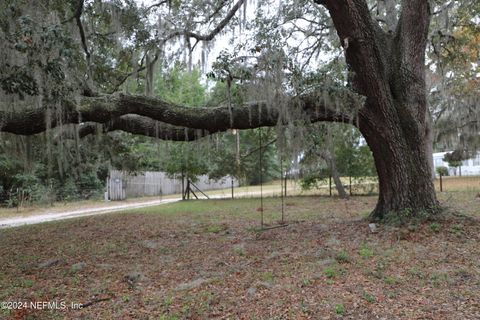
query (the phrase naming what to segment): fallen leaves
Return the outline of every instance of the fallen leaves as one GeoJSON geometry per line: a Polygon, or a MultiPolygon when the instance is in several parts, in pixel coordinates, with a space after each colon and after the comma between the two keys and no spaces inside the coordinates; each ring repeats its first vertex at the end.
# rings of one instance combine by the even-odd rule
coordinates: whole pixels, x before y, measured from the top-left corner
{"type": "MultiPolygon", "coordinates": [[[[377,317],[407,319],[480,318],[478,299],[480,276],[480,224],[477,219],[465,221],[461,217],[442,220],[433,227],[428,223],[404,230],[406,237],[397,237],[401,229],[376,226],[375,234],[359,214],[374,206],[375,198],[354,197],[349,200],[349,212],[343,212],[338,199],[298,197],[289,199],[288,221],[298,221],[285,227],[262,232],[257,238],[258,216],[256,201],[217,202],[210,212],[163,214],[160,206],[157,213],[142,214],[134,213],[84,218],[80,229],[77,221],[67,221],[6,230],[2,234],[0,253],[0,300],[6,301],[19,299],[33,301],[62,299],[69,302],[96,301],[87,308],[76,310],[55,310],[50,312],[29,310],[14,312],[2,311],[4,315],[22,317],[28,313],[43,319],[63,317],[72,318],[136,319],[141,318],[187,319],[230,318],[332,319],[342,316],[357,319],[369,319],[377,317]]],[[[264,216],[272,221],[278,218],[271,212],[277,212],[280,199],[265,199],[264,216]]]]}

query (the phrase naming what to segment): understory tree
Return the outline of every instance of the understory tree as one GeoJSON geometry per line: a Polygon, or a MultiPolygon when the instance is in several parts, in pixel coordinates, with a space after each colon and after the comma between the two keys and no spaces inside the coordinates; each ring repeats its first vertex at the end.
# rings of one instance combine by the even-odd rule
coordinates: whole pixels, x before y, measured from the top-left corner
{"type": "Polygon", "coordinates": [[[342,124],[326,125],[322,122],[311,126],[307,138],[308,140],[307,147],[302,157],[301,163],[303,171],[303,184],[307,189],[317,183],[317,181],[331,177],[335,185],[338,195],[342,198],[348,198],[348,194],[340,177],[349,177],[351,182],[351,177],[363,179],[376,178],[376,173],[372,156],[370,150],[367,145],[362,144],[363,140],[358,130],[354,127],[342,124]]]}
{"type": "MultiPolygon", "coordinates": [[[[36,2],[5,0],[0,5],[0,71],[0,131],[18,135],[75,135],[79,138],[98,132],[106,133],[117,130],[169,140],[194,140],[213,133],[234,129],[246,129],[270,126],[301,126],[305,123],[322,121],[347,123],[358,128],[372,152],[379,181],[379,199],[371,217],[374,221],[407,211],[414,215],[427,212],[434,214],[439,210],[432,179],[432,161],[433,125],[427,97],[426,54],[430,41],[440,33],[431,21],[457,14],[470,5],[475,9],[463,21],[463,26],[478,23],[478,4],[474,1],[378,0],[301,0],[280,2],[254,1],[255,10],[248,10],[248,1],[161,1],[148,6],[139,6],[133,1],[67,1],[51,0],[40,6],[36,2]],[[153,96],[155,66],[161,68],[174,59],[182,59],[190,66],[198,59],[202,68],[206,68],[213,41],[223,36],[236,53],[221,56],[216,68],[229,87],[234,81],[243,82],[248,88],[243,105],[237,105],[230,99],[215,107],[192,108],[153,96]],[[327,71],[322,78],[308,78],[308,74],[326,60],[343,70],[343,78],[331,80],[327,71]],[[145,89],[142,95],[131,94],[131,87],[140,85],[145,89]],[[308,80],[309,86],[297,85],[308,80]]],[[[478,122],[478,104],[470,103],[470,119],[478,122]]],[[[447,32],[458,31],[459,26],[446,25],[447,32]]],[[[455,105],[461,111],[466,105],[455,105]]]]}

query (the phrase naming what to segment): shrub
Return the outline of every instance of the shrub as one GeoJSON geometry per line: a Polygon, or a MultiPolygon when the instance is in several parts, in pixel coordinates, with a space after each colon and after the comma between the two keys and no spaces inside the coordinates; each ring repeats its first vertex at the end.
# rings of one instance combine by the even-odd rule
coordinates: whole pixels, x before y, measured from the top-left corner
{"type": "Polygon", "coordinates": [[[313,175],[303,177],[300,181],[301,190],[306,191],[319,188],[319,183],[322,179],[317,176],[313,175]]]}
{"type": "Polygon", "coordinates": [[[444,166],[439,166],[441,167],[437,167],[436,170],[437,174],[441,176],[448,176],[449,174],[448,168],[444,166]]]}
{"type": "Polygon", "coordinates": [[[9,198],[7,202],[8,206],[18,206],[19,193],[22,192],[24,199],[31,203],[31,202],[48,203],[51,197],[51,193],[41,182],[37,177],[31,174],[18,174],[14,176],[14,186],[9,198]]]}

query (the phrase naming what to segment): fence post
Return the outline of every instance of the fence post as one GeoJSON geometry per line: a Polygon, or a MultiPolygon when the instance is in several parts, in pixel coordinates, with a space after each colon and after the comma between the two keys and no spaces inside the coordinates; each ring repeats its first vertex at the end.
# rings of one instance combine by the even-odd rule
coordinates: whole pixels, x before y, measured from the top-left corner
{"type": "Polygon", "coordinates": [[[111,177],[107,176],[106,180],[105,184],[106,182],[106,190],[104,194],[104,201],[108,201],[109,197],[109,178],[111,177]]]}
{"type": "Polygon", "coordinates": [[[184,184],[184,172],[182,168],[181,177],[182,193],[182,200],[185,200],[186,192],[184,184]]]}
{"type": "Polygon", "coordinates": [[[442,177],[443,176],[440,172],[439,176],[440,178],[440,192],[443,192],[443,188],[442,177]]]}
{"type": "Polygon", "coordinates": [[[352,195],[352,178],[353,177],[349,176],[349,191],[351,197],[352,195]]]}
{"type": "Polygon", "coordinates": [[[50,181],[50,189],[49,194],[50,192],[49,196],[50,200],[50,206],[53,206],[54,202],[55,198],[54,200],[53,191],[53,183],[51,179],[50,181]]]}
{"type": "Polygon", "coordinates": [[[331,198],[332,194],[332,177],[330,174],[329,179],[329,195],[331,198]]]}
{"type": "Polygon", "coordinates": [[[231,178],[231,198],[234,199],[234,184],[233,175],[231,178]]]}

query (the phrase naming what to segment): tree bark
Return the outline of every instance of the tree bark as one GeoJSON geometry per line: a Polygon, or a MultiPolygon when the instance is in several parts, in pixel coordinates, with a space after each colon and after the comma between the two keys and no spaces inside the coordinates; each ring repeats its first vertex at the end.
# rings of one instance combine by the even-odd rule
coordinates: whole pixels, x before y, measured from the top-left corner
{"type": "Polygon", "coordinates": [[[330,162],[330,166],[332,175],[337,192],[338,193],[340,198],[344,199],[348,199],[349,197],[348,193],[346,192],[344,187],[341,181],[339,173],[336,167],[335,160],[332,158],[330,162]]]}
{"type": "MultiPolygon", "coordinates": [[[[107,131],[114,130],[122,130],[142,135],[142,126],[150,136],[156,121],[169,124],[166,128],[170,135],[178,127],[204,130],[208,133],[222,132],[231,129],[248,129],[266,126],[274,126],[284,120],[277,109],[263,101],[251,102],[242,106],[201,107],[195,108],[175,104],[156,98],[142,96],[119,94],[113,94],[94,97],[82,97],[78,102],[74,100],[65,100],[61,106],[62,110],[55,116],[48,116],[55,113],[55,107],[48,106],[14,111],[0,111],[0,131],[21,135],[31,135],[43,132],[49,129],[72,123],[82,124],[88,122],[104,124],[107,131]]],[[[357,94],[344,92],[338,96],[321,92],[313,92],[306,95],[288,98],[288,108],[293,112],[301,111],[310,122],[329,121],[352,123],[356,112],[363,103],[357,94]],[[340,104],[347,110],[354,110],[350,113],[342,112],[336,106],[340,104]]]]}
{"type": "Polygon", "coordinates": [[[345,190],[340,178],[340,175],[337,169],[335,157],[332,153],[326,150],[322,151],[317,152],[318,156],[326,161],[330,168],[331,174],[338,194],[340,198],[344,199],[348,199],[349,197],[348,193],[345,190]]]}
{"type": "Polygon", "coordinates": [[[379,179],[379,197],[377,205],[370,217],[373,220],[381,220],[393,215],[397,218],[405,214],[409,217],[438,212],[438,204],[431,176],[429,148],[430,123],[428,118],[425,82],[425,51],[430,17],[429,6],[427,0],[402,0],[402,11],[394,33],[384,32],[372,18],[365,0],[325,0],[321,2],[329,11],[345,52],[346,61],[353,74],[352,81],[354,91],[367,97],[365,105],[359,112],[359,128],[372,151],[379,179]]]}
{"type": "Polygon", "coordinates": [[[394,215],[403,215],[410,216],[435,213],[438,207],[427,154],[426,149],[427,137],[416,137],[410,142],[406,139],[396,134],[399,130],[398,126],[391,124],[393,126],[373,129],[360,126],[361,130],[372,151],[379,180],[379,198],[376,207],[370,216],[372,220],[381,220],[394,215]]]}

